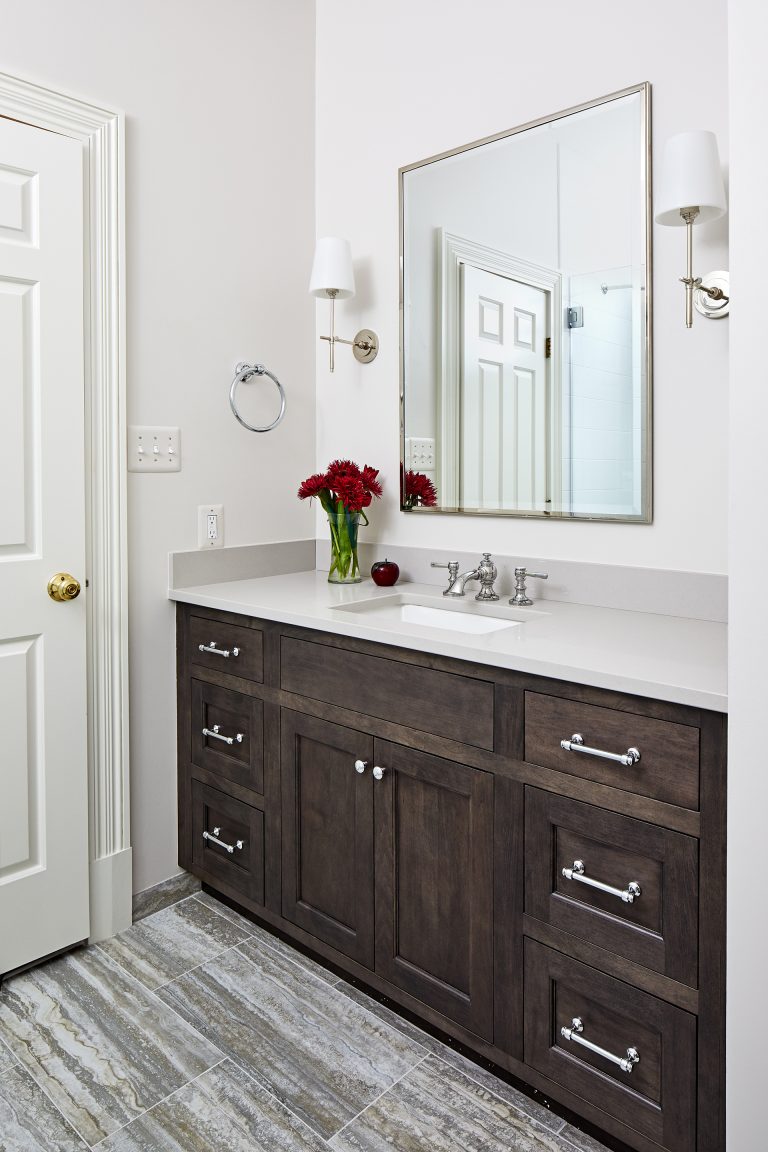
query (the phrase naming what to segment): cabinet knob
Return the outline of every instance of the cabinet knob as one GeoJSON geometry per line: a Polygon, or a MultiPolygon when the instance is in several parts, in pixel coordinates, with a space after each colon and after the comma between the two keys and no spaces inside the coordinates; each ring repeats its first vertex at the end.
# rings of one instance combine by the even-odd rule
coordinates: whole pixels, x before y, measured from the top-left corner
{"type": "Polygon", "coordinates": [[[367,761],[357,759],[354,765],[355,769],[358,774],[363,774],[367,766],[367,761]]]}
{"type": "Polygon", "coordinates": [[[383,778],[385,770],[379,766],[375,766],[372,771],[373,776],[376,780],[380,780],[383,778]]]}

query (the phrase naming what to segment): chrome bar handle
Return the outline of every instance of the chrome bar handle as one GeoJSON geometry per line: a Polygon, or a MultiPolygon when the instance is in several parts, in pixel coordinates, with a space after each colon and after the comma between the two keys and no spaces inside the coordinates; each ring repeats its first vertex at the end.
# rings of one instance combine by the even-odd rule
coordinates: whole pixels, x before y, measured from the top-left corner
{"type": "Polygon", "coordinates": [[[220,725],[216,724],[211,728],[203,727],[202,734],[206,737],[212,737],[229,745],[236,743],[241,744],[244,738],[244,734],[238,733],[233,737],[225,736],[219,731],[220,725]]]}
{"type": "Polygon", "coordinates": [[[577,1017],[572,1020],[570,1028],[563,1026],[560,1030],[563,1037],[567,1040],[582,1046],[596,1054],[619,1066],[625,1073],[630,1074],[635,1064],[639,1062],[640,1056],[636,1048],[632,1047],[627,1048],[625,1057],[617,1056],[603,1048],[583,1038],[580,1034],[583,1030],[583,1021],[577,1017]]]}
{"type": "Polygon", "coordinates": [[[209,645],[199,644],[198,648],[200,652],[219,655],[225,658],[235,657],[239,656],[240,650],[238,647],[233,647],[231,650],[218,648],[215,641],[211,641],[209,645]]]}
{"type": "Polygon", "coordinates": [[[620,898],[623,902],[631,904],[641,896],[641,887],[637,882],[631,881],[624,890],[585,876],[585,864],[580,860],[575,860],[570,868],[562,867],[562,876],[568,880],[577,881],[590,887],[620,898]]]}
{"type": "Polygon", "coordinates": [[[561,740],[560,746],[564,751],[580,753],[597,757],[620,763],[626,767],[630,767],[639,762],[641,758],[639,749],[631,746],[626,753],[613,753],[584,745],[583,736],[576,732],[569,740],[561,740]]]}
{"type": "Polygon", "coordinates": [[[203,839],[212,842],[225,849],[231,855],[234,853],[235,849],[242,850],[245,843],[243,840],[237,840],[234,845],[228,844],[218,838],[221,832],[221,827],[214,827],[213,834],[204,829],[203,834],[203,839]]]}

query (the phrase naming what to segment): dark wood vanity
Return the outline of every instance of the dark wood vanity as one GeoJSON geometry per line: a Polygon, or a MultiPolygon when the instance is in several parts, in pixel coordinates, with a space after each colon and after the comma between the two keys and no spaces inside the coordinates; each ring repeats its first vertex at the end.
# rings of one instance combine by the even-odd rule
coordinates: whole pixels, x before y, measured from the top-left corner
{"type": "Polygon", "coordinates": [[[721,1152],[724,1147],[725,718],[722,714],[181,604],[178,610],[178,715],[180,864],[231,901],[639,1152],[721,1152]],[[615,758],[560,747],[579,733],[587,749],[610,752],[615,758]]]}

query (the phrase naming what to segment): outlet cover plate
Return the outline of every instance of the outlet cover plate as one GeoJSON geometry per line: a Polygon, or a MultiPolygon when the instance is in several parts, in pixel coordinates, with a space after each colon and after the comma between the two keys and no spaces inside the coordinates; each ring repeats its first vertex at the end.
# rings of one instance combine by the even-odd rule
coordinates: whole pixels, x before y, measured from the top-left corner
{"type": "Polygon", "coordinates": [[[224,547],[224,508],[222,504],[207,504],[198,506],[198,549],[206,549],[224,547]]]}

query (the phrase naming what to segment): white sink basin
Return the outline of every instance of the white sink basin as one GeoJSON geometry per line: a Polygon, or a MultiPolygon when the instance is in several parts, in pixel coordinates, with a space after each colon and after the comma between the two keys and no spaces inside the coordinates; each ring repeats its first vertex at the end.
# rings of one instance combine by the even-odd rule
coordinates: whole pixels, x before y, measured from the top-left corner
{"type": "Polygon", "coordinates": [[[380,624],[409,624],[456,633],[475,635],[485,635],[517,627],[541,613],[517,609],[501,603],[482,604],[473,599],[457,601],[404,592],[334,605],[335,610],[361,615],[380,624]]]}

